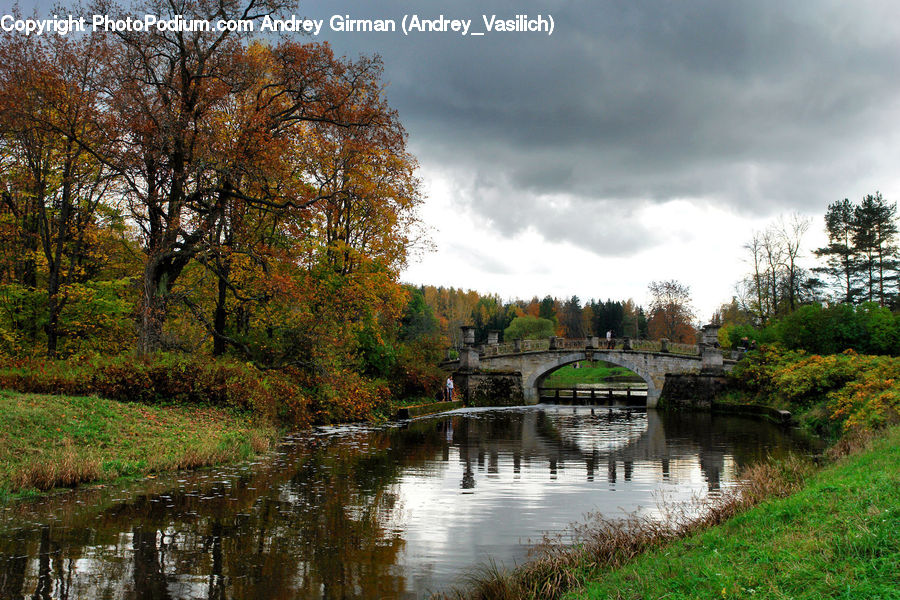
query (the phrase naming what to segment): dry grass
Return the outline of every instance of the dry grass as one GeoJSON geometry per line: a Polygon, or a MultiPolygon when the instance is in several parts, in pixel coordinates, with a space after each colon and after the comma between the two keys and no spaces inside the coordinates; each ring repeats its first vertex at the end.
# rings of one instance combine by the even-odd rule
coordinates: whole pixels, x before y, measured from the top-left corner
{"type": "Polygon", "coordinates": [[[103,474],[102,463],[99,458],[79,454],[70,438],[65,438],[63,448],[53,450],[46,455],[31,463],[28,468],[14,472],[11,478],[11,484],[14,489],[25,489],[34,488],[40,490],[47,490],[56,487],[69,487],[101,478],[103,474]]]}
{"type": "Polygon", "coordinates": [[[532,560],[512,570],[502,569],[492,562],[470,577],[467,587],[436,595],[436,599],[479,600],[512,600],[533,599],[550,600],[559,598],[568,591],[581,586],[598,570],[616,568],[648,550],[720,523],[769,498],[786,496],[798,490],[814,468],[810,460],[791,458],[783,461],[760,464],[747,469],[743,474],[741,484],[720,496],[687,503],[664,504],[662,519],[634,516],[624,519],[608,519],[596,514],[583,524],[574,526],[564,535],[544,539],[534,550],[532,560]]]}
{"type": "Polygon", "coordinates": [[[0,390],[0,501],[12,494],[70,486],[88,482],[176,469],[191,468],[238,461],[265,451],[278,432],[270,425],[257,422],[245,414],[235,414],[223,409],[178,406],[152,407],[90,397],[75,397],[23,394],[0,390]]]}

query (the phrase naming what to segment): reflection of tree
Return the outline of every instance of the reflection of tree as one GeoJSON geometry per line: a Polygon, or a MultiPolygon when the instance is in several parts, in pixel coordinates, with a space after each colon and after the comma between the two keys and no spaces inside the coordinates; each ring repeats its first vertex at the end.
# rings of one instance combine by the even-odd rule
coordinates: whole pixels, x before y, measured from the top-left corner
{"type": "Polygon", "coordinates": [[[27,567],[28,557],[25,540],[19,537],[8,539],[0,545],[0,552],[6,560],[0,560],[0,598],[24,598],[25,571],[27,567]]]}
{"type": "Polygon", "coordinates": [[[458,491],[478,490],[478,477],[494,477],[509,468],[517,475],[526,469],[565,474],[565,463],[583,465],[588,480],[605,477],[612,484],[631,479],[636,464],[656,464],[664,480],[669,478],[669,457],[697,456],[710,488],[719,484],[727,450],[740,465],[764,454],[764,449],[783,442],[783,432],[764,423],[709,415],[678,416],[609,410],[589,412],[581,410],[573,414],[548,411],[501,412],[418,420],[403,428],[342,434],[331,439],[313,438],[302,440],[267,466],[242,474],[217,477],[220,481],[186,485],[183,491],[144,494],[124,503],[107,504],[98,511],[53,512],[65,525],[17,529],[14,536],[0,532],[0,597],[161,597],[182,595],[172,586],[206,584],[203,590],[190,589],[211,599],[237,598],[288,599],[404,597],[410,584],[398,565],[406,544],[396,526],[402,512],[397,485],[404,470],[413,467],[417,473],[437,472],[453,467],[449,462],[455,451],[462,476],[458,491]],[[101,564],[85,577],[72,577],[77,565],[101,564]]]}
{"type": "Polygon", "coordinates": [[[146,530],[138,526],[133,529],[132,536],[134,567],[133,573],[134,579],[134,589],[139,593],[141,597],[150,600],[166,600],[170,597],[168,593],[166,577],[163,570],[163,563],[160,559],[165,557],[165,548],[160,535],[156,530],[146,530]]]}
{"type": "Polygon", "coordinates": [[[210,530],[210,535],[204,543],[203,548],[204,552],[210,551],[212,559],[212,567],[210,571],[208,588],[209,586],[208,600],[225,600],[226,596],[225,591],[225,579],[223,575],[223,553],[222,548],[223,528],[219,519],[213,519],[210,530]]]}

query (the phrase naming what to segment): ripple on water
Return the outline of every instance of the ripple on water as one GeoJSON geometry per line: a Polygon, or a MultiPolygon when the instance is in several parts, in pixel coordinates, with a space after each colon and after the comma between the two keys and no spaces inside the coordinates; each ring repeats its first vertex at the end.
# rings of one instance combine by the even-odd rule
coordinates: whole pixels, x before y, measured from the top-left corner
{"type": "Polygon", "coordinates": [[[460,582],[460,577],[488,559],[507,565],[526,559],[529,540],[539,541],[544,532],[565,532],[567,526],[594,511],[612,515],[641,511],[652,515],[657,499],[683,500],[729,487],[743,462],[806,443],[762,422],[704,415],[662,415],[654,411],[580,407],[535,407],[502,409],[469,409],[382,426],[344,425],[291,434],[266,457],[241,466],[175,473],[122,488],[96,487],[5,507],[0,512],[0,564],[5,564],[13,598],[49,589],[48,597],[131,597],[165,591],[177,597],[415,598],[460,582]],[[56,565],[64,565],[71,577],[57,578],[56,565]]]}

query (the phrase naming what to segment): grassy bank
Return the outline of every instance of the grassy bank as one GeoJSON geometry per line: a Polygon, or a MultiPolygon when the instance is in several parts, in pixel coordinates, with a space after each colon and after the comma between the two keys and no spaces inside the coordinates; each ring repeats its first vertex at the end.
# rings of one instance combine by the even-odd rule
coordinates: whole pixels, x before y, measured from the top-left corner
{"type": "Polygon", "coordinates": [[[900,470],[900,427],[893,428],[886,436],[815,473],[808,462],[793,459],[780,463],[755,465],[746,473],[743,488],[707,504],[700,515],[671,506],[666,523],[636,517],[625,521],[598,518],[573,530],[575,545],[556,540],[546,541],[531,561],[510,572],[491,566],[473,578],[471,588],[446,594],[442,598],[491,599],[625,599],[764,598],[768,599],[831,598],[896,598],[900,583],[896,570],[900,560],[900,470]]]}
{"type": "Polygon", "coordinates": [[[900,428],[895,428],[866,451],[846,457],[811,477],[802,490],[788,497],[769,501],[718,526],[641,556],[618,570],[593,574],[594,582],[570,597],[598,599],[680,598],[853,598],[884,599],[900,597],[900,459],[900,428]]]}
{"type": "Polygon", "coordinates": [[[244,459],[268,448],[277,433],[274,427],[228,409],[190,406],[154,406],[103,399],[93,396],[65,396],[22,393],[0,390],[0,499],[29,492],[161,471],[223,463],[244,459]]]}
{"type": "Polygon", "coordinates": [[[572,387],[578,383],[600,383],[608,377],[634,375],[634,373],[624,367],[612,366],[604,362],[592,364],[584,360],[577,369],[570,365],[560,368],[545,379],[543,383],[544,387],[572,387]]]}

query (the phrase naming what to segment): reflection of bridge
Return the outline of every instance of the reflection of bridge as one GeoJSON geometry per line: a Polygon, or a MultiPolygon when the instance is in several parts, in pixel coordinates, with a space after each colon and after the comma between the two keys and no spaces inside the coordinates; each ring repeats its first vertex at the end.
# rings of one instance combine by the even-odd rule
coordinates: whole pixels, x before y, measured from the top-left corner
{"type": "MultiPolygon", "coordinates": [[[[512,456],[511,466],[514,473],[518,473],[524,463],[546,463],[552,478],[566,466],[583,465],[588,481],[605,471],[608,480],[614,484],[620,468],[626,482],[630,480],[635,464],[659,468],[662,480],[668,481],[670,476],[670,461],[696,456],[699,468],[710,490],[718,489],[721,476],[725,468],[725,452],[709,439],[716,436],[711,427],[697,428],[687,427],[683,432],[676,425],[675,432],[667,432],[662,416],[655,411],[616,409],[598,409],[596,413],[573,408],[572,412],[555,409],[525,413],[514,431],[498,437],[488,424],[475,420],[463,421],[452,428],[454,445],[459,448],[459,460],[465,465],[461,488],[470,489],[476,486],[476,466],[489,474],[498,473],[505,462],[501,460],[501,455],[512,456]]],[[[452,419],[437,421],[434,426],[448,426],[452,419]]]]}
{"type": "Polygon", "coordinates": [[[467,372],[518,372],[521,376],[521,384],[526,403],[537,403],[539,399],[538,388],[548,375],[562,366],[581,361],[601,360],[630,369],[647,383],[647,407],[656,407],[667,374],[720,371],[731,366],[724,363],[721,351],[711,343],[702,343],[697,346],[669,344],[664,340],[657,342],[634,342],[627,338],[617,341],[612,348],[602,347],[598,338],[567,339],[552,337],[547,340],[518,341],[501,345],[496,343],[496,338],[490,339],[488,344],[477,348],[470,344],[460,350],[460,360],[444,363],[445,368],[467,372]]]}

